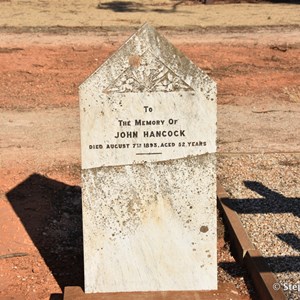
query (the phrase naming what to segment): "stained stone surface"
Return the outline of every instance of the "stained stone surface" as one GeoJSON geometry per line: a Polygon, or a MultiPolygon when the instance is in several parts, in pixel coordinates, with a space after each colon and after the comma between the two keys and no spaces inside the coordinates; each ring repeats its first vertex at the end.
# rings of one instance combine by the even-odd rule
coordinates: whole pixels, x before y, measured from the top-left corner
{"type": "Polygon", "coordinates": [[[159,291],[170,290],[209,290],[217,288],[216,222],[216,164],[215,160],[216,142],[216,86],[212,80],[152,28],[146,24],[80,86],[81,132],[83,204],[84,258],[85,274],[85,292],[159,291]]]}

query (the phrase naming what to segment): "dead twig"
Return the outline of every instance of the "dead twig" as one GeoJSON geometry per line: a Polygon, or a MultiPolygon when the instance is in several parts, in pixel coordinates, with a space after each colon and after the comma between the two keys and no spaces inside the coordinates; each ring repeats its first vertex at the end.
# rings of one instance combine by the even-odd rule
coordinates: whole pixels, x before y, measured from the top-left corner
{"type": "Polygon", "coordinates": [[[85,49],[77,49],[74,47],[72,47],[72,50],[75,52],[87,52],[87,50],[85,49]]]}
{"type": "Polygon", "coordinates": [[[18,47],[12,48],[4,47],[0,47],[0,53],[10,53],[18,51],[22,51],[25,49],[21,48],[16,48],[18,47]]]}
{"type": "Polygon", "coordinates": [[[252,111],[252,113],[262,114],[265,113],[280,112],[296,112],[298,111],[288,110],[265,110],[263,111],[252,111]]]}
{"type": "Polygon", "coordinates": [[[274,50],[277,50],[282,52],[286,52],[288,50],[288,46],[286,45],[271,45],[270,48],[274,50]]]}
{"type": "Polygon", "coordinates": [[[22,253],[22,252],[20,253],[12,253],[1,255],[0,254],[0,259],[4,259],[18,257],[27,256],[30,254],[26,253],[22,253]]]}

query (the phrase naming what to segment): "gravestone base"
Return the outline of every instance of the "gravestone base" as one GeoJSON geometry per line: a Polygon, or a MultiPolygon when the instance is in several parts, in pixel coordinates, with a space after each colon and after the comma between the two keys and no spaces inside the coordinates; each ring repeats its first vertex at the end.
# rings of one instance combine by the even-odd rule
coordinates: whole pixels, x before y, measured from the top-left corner
{"type": "Polygon", "coordinates": [[[102,293],[88,294],[84,293],[81,287],[66,287],[64,291],[64,296],[63,300],[174,300],[172,299],[181,300],[199,300],[197,299],[206,300],[215,300],[219,299],[226,300],[239,300],[240,298],[239,294],[234,285],[229,283],[220,283],[218,289],[219,290],[205,291],[168,291],[146,292],[135,292],[113,293],[102,293]]]}

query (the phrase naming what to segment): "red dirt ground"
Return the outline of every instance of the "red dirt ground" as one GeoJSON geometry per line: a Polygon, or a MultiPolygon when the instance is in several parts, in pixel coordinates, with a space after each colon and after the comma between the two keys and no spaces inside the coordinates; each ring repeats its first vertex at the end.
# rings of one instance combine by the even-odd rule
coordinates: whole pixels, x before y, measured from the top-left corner
{"type": "MultiPolygon", "coordinates": [[[[20,44],[16,47],[0,47],[0,54],[2,58],[0,62],[1,75],[0,90],[1,107],[10,109],[19,108],[37,108],[71,106],[75,108],[78,104],[78,85],[82,82],[107,58],[121,45],[119,40],[111,42],[107,41],[99,45],[99,40],[94,36],[94,44],[58,45],[51,43],[47,45],[24,45],[20,44]]],[[[213,43],[205,44],[189,42],[181,43],[178,36],[174,44],[187,56],[209,74],[218,83],[218,104],[239,103],[246,100],[242,98],[257,96],[262,97],[266,101],[280,98],[280,101],[289,101],[289,93],[297,92],[299,88],[299,61],[300,47],[299,43],[269,44],[243,44],[213,43]]],[[[188,35],[185,35],[185,40],[188,40],[188,35]]],[[[91,38],[88,43],[93,43],[91,38]]],[[[194,39],[193,35],[190,40],[194,39]]]]}

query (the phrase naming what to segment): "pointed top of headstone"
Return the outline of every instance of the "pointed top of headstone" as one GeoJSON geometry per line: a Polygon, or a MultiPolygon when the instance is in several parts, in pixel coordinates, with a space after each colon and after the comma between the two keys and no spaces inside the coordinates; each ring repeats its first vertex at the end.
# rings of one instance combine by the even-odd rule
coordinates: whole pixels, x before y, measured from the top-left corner
{"type": "Polygon", "coordinates": [[[151,31],[149,30],[155,31],[155,29],[147,22],[146,22],[138,29],[137,33],[138,32],[144,29],[151,31]]]}
{"type": "Polygon", "coordinates": [[[136,33],[131,36],[117,52],[107,59],[105,63],[92,74],[81,86],[89,85],[96,80],[98,83],[98,92],[106,94],[117,93],[159,92],[198,91],[199,91],[209,100],[215,100],[215,96],[212,96],[212,91],[215,87],[215,84],[209,77],[163,37],[151,26],[146,22],[136,33]]]}

